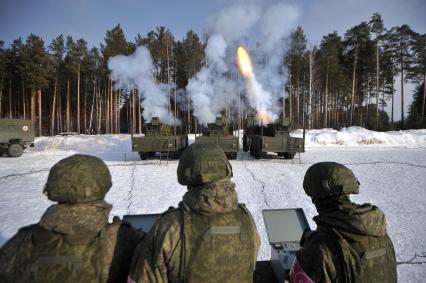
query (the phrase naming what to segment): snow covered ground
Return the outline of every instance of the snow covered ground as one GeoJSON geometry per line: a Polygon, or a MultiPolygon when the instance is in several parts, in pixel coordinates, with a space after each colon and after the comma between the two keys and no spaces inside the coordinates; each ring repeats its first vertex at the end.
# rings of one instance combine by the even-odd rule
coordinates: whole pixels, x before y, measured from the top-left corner
{"type": "MultiPolygon", "coordinates": [[[[302,182],[307,168],[314,163],[321,161],[335,161],[345,164],[354,171],[361,184],[360,194],[351,198],[358,203],[369,202],[378,206],[387,214],[388,232],[394,243],[398,261],[406,261],[412,258],[415,254],[426,255],[426,130],[416,130],[380,133],[357,127],[352,127],[336,131],[331,129],[311,130],[306,133],[306,153],[301,154],[301,159],[289,160],[280,159],[273,156],[264,160],[253,160],[248,153],[240,152],[237,159],[231,162],[240,202],[245,203],[255,218],[262,242],[259,259],[269,259],[270,252],[261,212],[264,208],[276,208],[303,207],[312,229],[316,227],[311,218],[317,214],[315,208],[303,191],[302,182]]],[[[185,192],[185,188],[177,183],[176,172],[178,161],[153,160],[141,161],[137,153],[131,152],[130,135],[105,135],[97,136],[40,137],[36,140],[35,147],[27,150],[21,158],[0,157],[0,246],[22,226],[37,222],[44,211],[51,204],[42,193],[49,169],[54,163],[67,156],[77,153],[93,154],[101,158],[108,164],[113,180],[113,186],[107,196],[107,201],[114,205],[111,215],[118,215],[162,212],[172,205],[176,206],[185,192]]],[[[426,264],[398,264],[398,277],[400,282],[426,282],[426,264]]],[[[297,131],[294,135],[301,136],[303,132],[297,131]]],[[[424,261],[424,258],[417,258],[413,261],[424,261]]],[[[194,136],[190,135],[190,141],[194,141],[194,136]]]]}

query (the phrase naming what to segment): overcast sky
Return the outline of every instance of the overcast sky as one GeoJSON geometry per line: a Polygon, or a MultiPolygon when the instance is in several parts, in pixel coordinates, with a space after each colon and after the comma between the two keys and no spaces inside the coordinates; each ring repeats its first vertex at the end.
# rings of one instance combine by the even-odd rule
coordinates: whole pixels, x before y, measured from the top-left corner
{"type": "MultiPolygon", "coordinates": [[[[113,28],[117,23],[121,24],[125,32],[127,39],[133,41],[138,32],[144,35],[157,26],[163,25],[170,29],[177,39],[182,39],[188,30],[192,29],[201,35],[206,28],[209,17],[237,1],[225,0],[89,0],[0,0],[0,40],[4,40],[6,47],[17,37],[26,38],[31,32],[40,35],[45,41],[46,45],[55,37],[60,34],[71,35],[75,38],[84,38],[90,46],[98,46],[103,41],[106,30],[113,28]]],[[[409,24],[417,33],[426,33],[426,0],[304,0],[296,1],[289,1],[299,6],[300,12],[299,24],[305,31],[309,40],[314,44],[318,44],[323,36],[335,30],[342,36],[347,29],[363,21],[368,21],[374,12],[381,13],[386,27],[390,27],[403,24],[409,24]]],[[[262,4],[266,2],[277,2],[277,0],[261,0],[262,4]]],[[[256,0],[239,1],[243,3],[256,0]]]]}

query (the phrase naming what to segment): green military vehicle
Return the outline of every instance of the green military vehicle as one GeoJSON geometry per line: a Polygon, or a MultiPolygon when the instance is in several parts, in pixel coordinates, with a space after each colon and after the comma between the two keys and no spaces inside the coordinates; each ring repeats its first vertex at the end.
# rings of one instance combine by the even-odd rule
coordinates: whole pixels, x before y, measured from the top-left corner
{"type": "Polygon", "coordinates": [[[34,127],[31,120],[15,119],[0,119],[0,156],[6,153],[11,157],[17,157],[21,156],[25,148],[34,146],[34,127]]]}
{"type": "Polygon", "coordinates": [[[201,136],[196,137],[195,140],[196,143],[212,144],[216,144],[220,146],[223,150],[229,159],[237,159],[237,153],[239,149],[238,137],[234,136],[235,135],[229,133],[227,125],[225,118],[221,117],[217,117],[215,123],[208,123],[208,131],[201,136]]]}
{"type": "Polygon", "coordinates": [[[281,123],[273,124],[269,124],[265,126],[250,125],[250,121],[244,132],[243,139],[243,150],[246,151],[250,150],[250,154],[255,158],[258,159],[266,156],[268,152],[273,152],[277,153],[279,157],[283,157],[286,159],[293,159],[296,153],[304,152],[305,148],[305,138],[290,137],[289,123],[288,119],[284,119],[281,123]]]}
{"type": "Polygon", "coordinates": [[[154,157],[157,151],[161,154],[167,153],[167,157],[175,158],[179,158],[182,152],[188,145],[188,139],[187,135],[174,135],[170,125],[162,123],[158,117],[152,117],[151,122],[146,124],[145,136],[132,136],[132,151],[139,152],[140,158],[145,161],[149,157],[154,157]]]}

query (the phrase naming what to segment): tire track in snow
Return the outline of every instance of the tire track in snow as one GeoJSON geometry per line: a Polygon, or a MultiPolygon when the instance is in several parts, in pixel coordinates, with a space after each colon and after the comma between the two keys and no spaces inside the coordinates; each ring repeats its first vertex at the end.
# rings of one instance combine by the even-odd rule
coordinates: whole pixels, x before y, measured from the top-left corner
{"type": "Polygon", "coordinates": [[[266,184],[255,176],[254,172],[250,169],[249,168],[246,162],[245,163],[243,159],[243,161],[242,163],[247,172],[250,174],[253,180],[261,185],[261,187],[260,191],[263,197],[263,200],[266,206],[266,207],[270,207],[267,197],[267,195],[265,189],[266,184]]]}
{"type": "MultiPolygon", "coordinates": [[[[356,166],[369,165],[384,165],[389,164],[401,166],[400,165],[410,166],[412,167],[425,168],[426,170],[426,165],[416,164],[403,162],[383,161],[379,161],[375,162],[369,162],[349,163],[341,163],[344,165],[356,166]]],[[[264,160],[264,161],[273,163],[284,164],[291,164],[291,163],[272,160],[264,160]]],[[[301,164],[302,165],[312,165],[318,162],[301,162],[299,163],[295,163],[295,165],[301,164]]]]}
{"type": "Polygon", "coordinates": [[[3,176],[0,177],[0,180],[6,180],[0,183],[1,184],[7,183],[15,180],[19,178],[38,173],[47,171],[51,170],[49,168],[45,168],[38,170],[32,169],[24,173],[16,174],[11,174],[3,176]],[[8,180],[9,178],[13,178],[9,180],[8,180]]]}
{"type": "Polygon", "coordinates": [[[127,214],[131,214],[130,212],[130,208],[133,203],[133,192],[135,184],[135,177],[136,163],[133,163],[133,167],[131,169],[131,175],[130,173],[131,180],[131,184],[128,193],[128,199],[127,214]]]}

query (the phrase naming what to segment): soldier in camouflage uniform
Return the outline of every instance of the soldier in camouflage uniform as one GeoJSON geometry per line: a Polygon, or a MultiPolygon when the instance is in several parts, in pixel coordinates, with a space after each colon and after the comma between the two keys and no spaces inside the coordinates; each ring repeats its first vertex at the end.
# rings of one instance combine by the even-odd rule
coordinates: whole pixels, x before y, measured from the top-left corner
{"type": "Polygon", "coordinates": [[[179,183],[187,186],[188,190],[184,196],[177,209],[172,208],[165,212],[150,230],[145,241],[139,245],[132,261],[128,282],[229,282],[252,282],[254,269],[260,242],[255,224],[250,213],[243,205],[239,205],[234,183],[230,181],[232,174],[232,168],[221,148],[216,145],[203,145],[195,143],[185,150],[179,162],[177,173],[179,183]]]}
{"type": "Polygon", "coordinates": [[[308,169],[304,178],[303,186],[306,194],[310,196],[320,215],[313,218],[317,225],[317,230],[304,232],[301,242],[302,248],[298,253],[290,274],[291,281],[299,283],[315,282],[396,282],[397,278],[395,252],[391,240],[387,234],[385,217],[382,211],[374,205],[369,204],[357,205],[349,200],[349,194],[359,194],[359,183],[351,170],[340,164],[332,162],[322,162],[313,165],[308,169]]]}
{"type": "Polygon", "coordinates": [[[74,155],[60,161],[54,165],[50,171],[44,192],[50,200],[58,203],[49,207],[38,223],[20,229],[0,250],[0,282],[41,282],[45,283],[54,282],[126,282],[128,271],[135,246],[142,240],[143,233],[134,229],[117,219],[112,224],[108,224],[108,216],[112,206],[104,201],[104,197],[111,187],[111,177],[108,169],[103,161],[95,157],[84,155],[74,155]]]}

